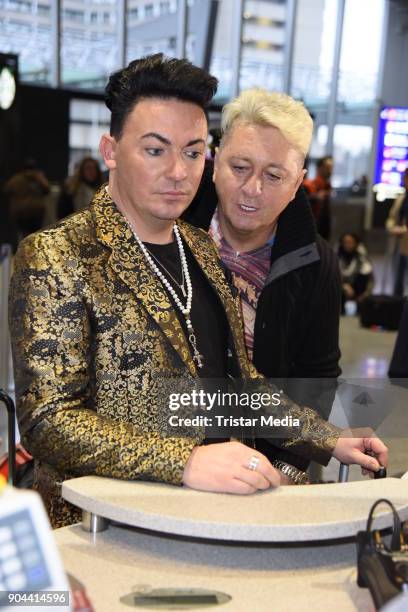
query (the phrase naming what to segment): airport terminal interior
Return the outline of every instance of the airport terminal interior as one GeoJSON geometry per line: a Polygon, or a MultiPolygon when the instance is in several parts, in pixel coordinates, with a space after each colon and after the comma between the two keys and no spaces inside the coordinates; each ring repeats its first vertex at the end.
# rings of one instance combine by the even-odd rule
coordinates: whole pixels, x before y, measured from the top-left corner
{"type": "MultiPolygon", "coordinates": [[[[408,611],[408,55],[408,0],[0,0],[0,400],[0,608],[19,604],[44,609],[113,612],[131,607],[168,610],[220,608],[234,612],[314,609],[408,611]],[[75,521],[55,522],[47,505],[53,531],[38,492],[33,494],[33,460],[20,445],[19,477],[28,468],[18,485],[9,452],[10,420],[17,428],[12,434],[19,445],[18,423],[9,405],[20,405],[14,377],[9,321],[18,316],[8,309],[9,288],[19,246],[28,237],[88,209],[96,193],[109,179],[109,164],[100,145],[102,135],[110,132],[111,113],[105,104],[107,79],[136,59],[160,53],[169,58],[184,58],[218,78],[218,89],[207,111],[209,134],[204,153],[206,168],[197,194],[203,193],[206,173],[211,177],[215,154],[219,156],[222,107],[252,88],[284,93],[303,104],[313,121],[311,142],[304,160],[305,178],[298,184],[313,222],[314,245],[324,243],[339,272],[339,368],[326,376],[336,381],[328,421],[344,430],[369,425],[388,448],[387,478],[369,478],[358,465],[332,457],[323,467],[313,460],[305,469],[311,487],[279,487],[274,498],[272,489],[243,496],[195,490],[194,486],[174,487],[170,479],[118,477],[107,486],[96,467],[76,472],[62,487],[61,502],[77,511],[75,521]],[[389,537],[393,514],[383,506],[376,543],[364,544],[355,535],[365,530],[369,510],[380,497],[392,501],[405,524],[405,536],[386,553],[395,563],[382,570],[380,538],[389,537]],[[370,554],[377,555],[376,567],[370,575],[370,554]]],[[[196,376],[201,362],[187,304],[179,334],[188,330],[186,347],[196,376]]],[[[159,278],[171,278],[186,297],[182,245],[180,237],[181,286],[155,253],[147,260],[159,278]]],[[[247,344],[246,308],[258,308],[242,300],[248,358],[252,359],[257,327],[252,321],[252,344],[247,344]]],[[[138,343],[145,348],[143,333],[131,331],[133,346],[142,364],[138,343]]],[[[34,489],[50,488],[54,474],[44,472],[34,489]]],[[[279,217],[267,251],[272,262],[279,232],[279,217]]],[[[222,255],[226,237],[213,236],[215,212],[209,231],[222,255]]],[[[248,469],[256,474],[260,461],[250,447],[248,469]]],[[[64,452],[61,438],[49,431],[57,455],[64,452]]],[[[171,304],[178,304],[177,292],[165,283],[171,304]]],[[[46,379],[50,372],[38,362],[35,375],[46,379]]],[[[285,376],[256,365],[269,378],[285,376]]],[[[272,275],[265,272],[256,299],[272,275]]],[[[154,327],[154,308],[150,307],[147,326],[154,327]]],[[[107,388],[109,376],[94,383],[107,388]]],[[[10,303],[21,310],[22,296],[10,303]]],[[[35,409],[37,422],[42,420],[41,409],[35,409]]],[[[283,275],[301,264],[290,264],[283,275]]],[[[113,412],[101,412],[108,421],[113,412]]],[[[15,322],[11,334],[20,333],[15,322]]]]}

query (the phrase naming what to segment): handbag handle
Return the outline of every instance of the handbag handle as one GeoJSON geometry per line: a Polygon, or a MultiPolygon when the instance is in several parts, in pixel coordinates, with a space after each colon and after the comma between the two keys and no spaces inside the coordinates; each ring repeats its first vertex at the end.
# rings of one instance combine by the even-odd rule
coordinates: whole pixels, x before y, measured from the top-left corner
{"type": "Polygon", "coordinates": [[[401,541],[401,521],[397,512],[392,502],[385,498],[381,498],[374,503],[370,510],[369,515],[367,521],[366,531],[370,533],[372,529],[372,525],[374,518],[374,512],[378,505],[384,503],[388,505],[391,509],[393,514],[393,524],[391,542],[391,547],[389,548],[382,542],[386,550],[391,551],[395,551],[400,549],[401,541]]]}

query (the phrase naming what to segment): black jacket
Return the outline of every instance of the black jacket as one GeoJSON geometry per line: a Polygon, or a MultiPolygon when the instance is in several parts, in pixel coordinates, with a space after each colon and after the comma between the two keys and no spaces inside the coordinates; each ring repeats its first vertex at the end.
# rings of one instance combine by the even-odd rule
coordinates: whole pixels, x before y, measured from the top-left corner
{"type": "MultiPolygon", "coordinates": [[[[338,332],[341,300],[341,285],[337,257],[330,247],[317,233],[313,215],[304,189],[300,188],[295,198],[280,215],[274,244],[272,248],[270,269],[258,302],[255,324],[253,363],[259,371],[279,385],[298,403],[313,406],[325,419],[329,416],[336,387],[336,379],[341,373],[338,363],[340,356],[338,332]]],[[[217,202],[217,196],[212,180],[212,163],[207,163],[200,187],[195,198],[184,216],[187,221],[208,231],[217,202]]],[[[273,456],[289,461],[301,468],[305,468],[308,463],[278,450],[273,456]]],[[[272,458],[268,447],[261,443],[259,449],[272,458]]]]}

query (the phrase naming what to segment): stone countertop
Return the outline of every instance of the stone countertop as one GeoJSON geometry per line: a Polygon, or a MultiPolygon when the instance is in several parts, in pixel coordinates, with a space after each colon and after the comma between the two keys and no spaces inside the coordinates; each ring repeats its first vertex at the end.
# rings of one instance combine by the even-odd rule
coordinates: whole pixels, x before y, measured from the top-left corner
{"type": "Polygon", "coordinates": [[[356,585],[356,549],[353,543],[314,543],[307,545],[238,544],[168,536],[127,527],[112,526],[106,531],[93,535],[82,530],[80,524],[53,531],[66,570],[83,582],[96,612],[112,612],[130,608],[119,600],[130,592],[162,588],[189,588],[212,589],[231,595],[231,601],[215,608],[227,612],[270,612],[276,610],[280,612],[301,612],[312,608],[316,612],[325,612],[332,607],[338,612],[357,611],[367,612],[374,609],[369,592],[356,585]]]}
{"type": "MultiPolygon", "coordinates": [[[[365,528],[368,512],[375,500],[385,497],[394,502],[403,520],[408,519],[408,481],[392,478],[338,484],[303,486],[288,486],[261,492],[248,496],[209,493],[157,483],[123,481],[89,476],[63,482],[62,493],[64,498],[83,509],[126,525],[172,534],[200,538],[246,542],[298,542],[334,539],[354,536],[358,530],[365,528]]],[[[379,508],[376,526],[381,528],[392,524],[390,510],[384,506],[379,508]]]]}

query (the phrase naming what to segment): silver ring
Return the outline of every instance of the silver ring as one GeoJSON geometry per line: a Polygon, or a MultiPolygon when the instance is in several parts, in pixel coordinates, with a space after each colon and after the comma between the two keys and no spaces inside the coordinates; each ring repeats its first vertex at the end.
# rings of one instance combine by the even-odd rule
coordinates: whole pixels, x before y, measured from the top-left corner
{"type": "Polygon", "coordinates": [[[252,471],[256,471],[259,464],[260,458],[257,456],[253,455],[250,459],[248,466],[248,469],[252,471]]]}

